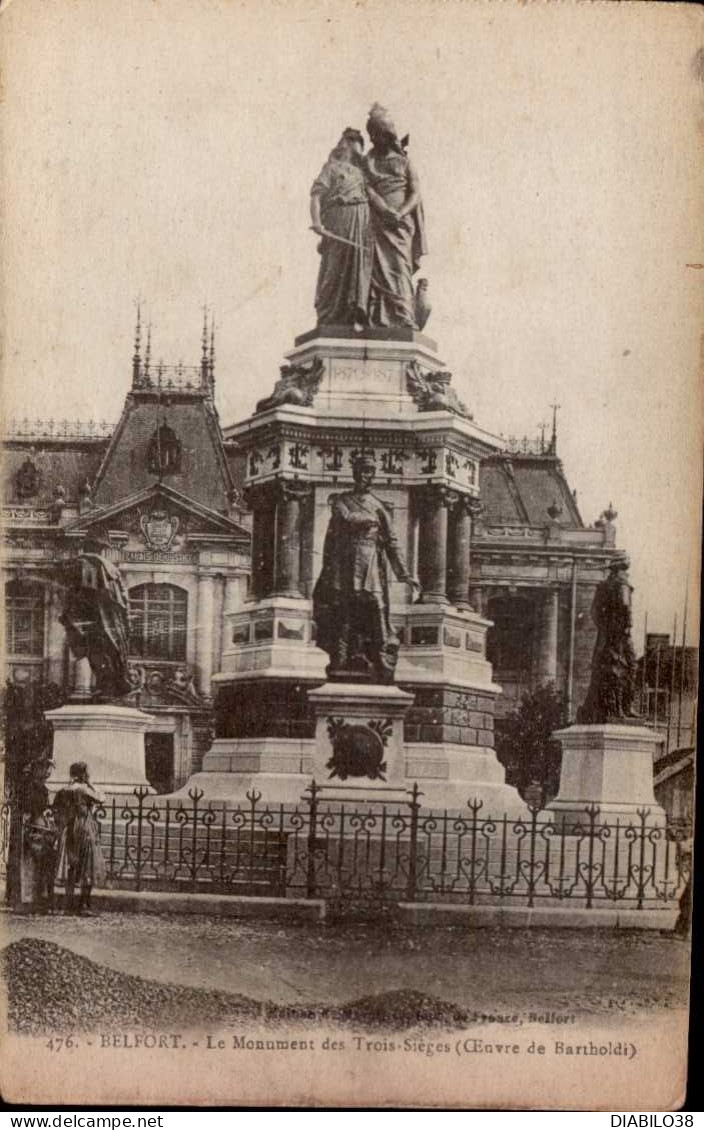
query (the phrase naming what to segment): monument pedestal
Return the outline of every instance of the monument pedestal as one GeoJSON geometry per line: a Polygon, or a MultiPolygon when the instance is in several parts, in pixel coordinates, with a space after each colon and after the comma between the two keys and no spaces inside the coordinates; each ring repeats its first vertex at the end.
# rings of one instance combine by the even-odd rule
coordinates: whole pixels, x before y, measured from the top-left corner
{"type": "Polygon", "coordinates": [[[559,823],[584,824],[588,819],[585,809],[591,805],[599,806],[599,823],[640,823],[640,810],[649,809],[648,822],[650,826],[664,824],[667,816],[655,798],[653,788],[653,761],[659,739],[656,733],[642,726],[615,723],[598,725],[577,725],[555,732],[554,736],[562,745],[562,762],[559,793],[547,808],[559,823]]]}
{"type": "Polygon", "coordinates": [[[314,778],[326,797],[368,798],[369,803],[407,799],[417,781],[423,807],[466,812],[469,799],[482,801],[482,816],[519,818],[528,812],[516,789],[505,784],[505,773],[493,750],[496,686],[484,646],[490,623],[470,607],[472,525],[478,509],[480,462],[498,447],[496,439],[477,425],[457,395],[432,339],[405,326],[353,333],[350,327],[321,326],[297,338],[271,394],[258,402],[254,413],[226,433],[238,444],[245,465],[245,492],[252,515],[252,582],[249,600],[226,614],[221,670],[215,674],[217,739],[186,787],[202,789],[207,799],[241,802],[254,790],[271,803],[297,803],[314,778]],[[418,575],[424,594],[416,603],[395,568],[387,568],[389,617],[400,644],[394,685],[324,682],[327,662],[313,614],[313,593],[320,578],[327,536],[338,497],[355,489],[355,466],[361,452],[374,472],[372,492],[409,573],[418,575]]]}
{"type": "Polygon", "coordinates": [[[330,682],[307,693],[316,718],[313,764],[313,778],[337,799],[398,802],[408,800],[403,730],[404,718],[415,697],[394,685],[330,682]]]}
{"type": "Polygon", "coordinates": [[[70,765],[83,760],[88,766],[91,782],[99,791],[110,795],[131,794],[136,787],[140,786],[153,793],[145,774],[145,732],[153,717],[137,709],[111,704],[80,704],[72,703],[44,713],[53,728],[53,758],[56,764],[51,784],[59,786],[68,783],[70,765]]]}

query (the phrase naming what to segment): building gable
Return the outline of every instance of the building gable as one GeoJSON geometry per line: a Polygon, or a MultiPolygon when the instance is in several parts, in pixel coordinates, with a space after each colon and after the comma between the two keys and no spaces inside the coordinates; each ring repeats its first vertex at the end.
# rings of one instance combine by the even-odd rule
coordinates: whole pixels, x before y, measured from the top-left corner
{"type": "Polygon", "coordinates": [[[121,417],[96,476],[93,493],[94,502],[100,506],[108,506],[140,490],[161,481],[211,510],[227,513],[231,501],[233,485],[216,410],[208,393],[199,387],[167,389],[151,386],[146,388],[133,388],[127,397],[121,417]]]}
{"type": "Polygon", "coordinates": [[[176,554],[207,545],[226,545],[246,552],[249,544],[249,534],[246,529],[229,518],[197,502],[164,483],[156,483],[138,492],[133,493],[111,506],[101,507],[95,506],[63,529],[63,536],[69,541],[82,541],[91,536],[133,550],[146,549],[166,554],[176,554]]]}

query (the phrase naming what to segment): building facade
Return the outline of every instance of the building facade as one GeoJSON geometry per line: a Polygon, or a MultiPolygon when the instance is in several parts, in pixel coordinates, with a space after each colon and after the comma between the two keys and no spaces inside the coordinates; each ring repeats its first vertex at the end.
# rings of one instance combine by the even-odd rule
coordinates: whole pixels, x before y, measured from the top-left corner
{"type": "Polygon", "coordinates": [[[100,542],[104,553],[120,567],[130,603],[130,678],[134,686],[125,703],[139,706],[153,718],[146,740],[146,775],[158,793],[180,786],[199,765],[212,737],[212,674],[219,668],[224,610],[241,602],[246,591],[249,565],[249,534],[242,522],[227,451],[214,402],[214,345],[204,337],[200,367],[166,366],[151,369],[148,343],[143,357],[138,326],[129,391],[117,426],[63,421],[16,421],[4,443],[4,584],[7,676],[16,688],[41,682],[55,685],[65,698],[90,695],[90,671],[86,660],[77,663],[70,654],[59,618],[63,607],[60,564],[94,540],[100,542]]]}
{"type": "MultiPolygon", "coordinates": [[[[200,769],[214,731],[214,689],[226,673],[237,631],[265,631],[249,624],[244,606],[248,602],[252,554],[258,584],[271,575],[271,600],[288,616],[287,602],[310,598],[316,578],[314,546],[304,543],[293,560],[288,539],[267,528],[262,491],[272,489],[236,424],[222,431],[215,404],[214,346],[204,326],[199,366],[153,366],[138,323],[129,388],[118,424],[14,420],[4,440],[4,576],[7,676],[14,686],[51,683],[67,698],[90,694],[90,671],[71,657],[60,620],[63,596],[57,567],[95,539],[121,570],[129,596],[131,645],[129,701],[154,717],[147,738],[147,777],[158,792],[172,791],[200,769]],[[258,517],[251,535],[249,505],[258,517]]],[[[459,610],[470,608],[493,624],[487,635],[487,657],[493,665],[493,681],[503,689],[494,706],[498,720],[517,707],[523,694],[551,682],[563,693],[572,719],[586,692],[595,637],[590,611],[596,585],[605,577],[615,549],[614,511],[610,506],[593,526],[584,525],[557,454],[555,427],[549,443],[502,443],[495,436],[477,463],[470,539],[457,535],[457,513],[446,515],[443,491],[437,493],[438,513],[415,515],[428,548],[415,563],[427,590],[442,573],[442,599],[459,610]],[[442,543],[428,532],[446,518],[456,535],[447,543],[452,560],[436,560],[442,543]]],[[[290,522],[311,504],[301,475],[295,474],[271,512],[290,522]]],[[[289,726],[301,722],[276,692],[271,703],[244,703],[243,711],[285,710],[289,726]]],[[[286,451],[288,459],[300,457],[293,432],[286,451]]],[[[226,728],[238,732],[247,719],[225,719],[226,728]]],[[[320,459],[333,458],[322,443],[320,459]]],[[[389,482],[399,470],[389,463],[389,482]]]]}
{"type": "Polygon", "coordinates": [[[616,546],[615,512],[610,504],[593,525],[585,525],[557,454],[556,428],[550,441],[512,443],[483,462],[479,473],[482,510],[476,522],[470,576],[470,600],[492,623],[486,650],[503,693],[496,706],[499,719],[517,708],[523,695],[551,683],[564,695],[568,719],[573,721],[588,689],[596,631],[590,611],[597,584],[606,577],[616,546]]]}

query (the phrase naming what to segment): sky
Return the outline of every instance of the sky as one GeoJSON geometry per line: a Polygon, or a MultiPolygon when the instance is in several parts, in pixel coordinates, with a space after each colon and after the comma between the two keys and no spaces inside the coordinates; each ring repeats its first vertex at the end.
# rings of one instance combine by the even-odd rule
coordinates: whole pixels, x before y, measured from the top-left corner
{"type": "Polygon", "coordinates": [[[695,52],[704,37],[703,13],[693,5],[476,2],[469,0],[191,0],[12,0],[1,8],[4,82],[2,169],[6,223],[3,239],[3,385],[6,416],[115,420],[128,390],[137,297],[153,327],[152,359],[197,364],[204,303],[215,316],[217,403],[223,425],[244,417],[271,389],[295,336],[313,327],[317,239],[308,229],[309,188],[344,126],[362,128],[374,100],[389,107],[419,172],[430,248],[422,272],[428,279],[434,309],[427,328],[478,424],[497,434],[534,436],[558,403],[558,451],[587,525],[613,501],[619,541],[631,553],[637,650],[647,609],[649,630],[670,632],[689,582],[689,642],[697,633],[701,475],[700,335],[704,310],[701,221],[704,90],[695,52]]]}

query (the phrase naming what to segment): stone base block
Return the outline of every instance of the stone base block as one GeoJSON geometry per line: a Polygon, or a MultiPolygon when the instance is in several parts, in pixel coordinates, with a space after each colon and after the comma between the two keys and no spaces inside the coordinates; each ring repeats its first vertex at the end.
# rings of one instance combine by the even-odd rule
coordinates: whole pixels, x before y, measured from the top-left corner
{"type": "MultiPolygon", "coordinates": [[[[416,331],[353,335],[348,331],[341,337],[333,326],[331,335],[327,336],[325,327],[319,327],[311,334],[306,334],[296,339],[295,347],[285,355],[290,365],[307,365],[314,361],[322,362],[323,374],[315,399],[314,410],[317,417],[333,416],[351,419],[357,424],[364,418],[376,417],[396,421],[401,417],[416,419],[418,410],[407,387],[406,370],[408,363],[415,360],[425,369],[436,370],[444,368],[444,364],[437,354],[435,342],[416,331]]],[[[293,406],[283,405],[290,411],[293,406]]]]}
{"type": "Polygon", "coordinates": [[[215,739],[204,758],[202,767],[203,773],[266,774],[301,774],[309,781],[313,772],[314,741],[291,738],[252,738],[230,739],[215,739]]]}
{"type": "Polygon", "coordinates": [[[402,789],[406,788],[403,730],[404,718],[413,701],[413,696],[394,685],[380,685],[330,682],[307,693],[316,719],[313,775],[317,782],[339,785],[363,786],[372,793],[387,787],[402,789]]]}
{"type": "Polygon", "coordinates": [[[240,742],[269,740],[284,744],[288,739],[313,740],[315,731],[315,720],[306,692],[320,683],[306,681],[301,675],[298,679],[261,677],[228,683],[222,683],[218,686],[215,709],[217,739],[236,739],[240,742]]]}
{"type": "MultiPolygon", "coordinates": [[[[481,816],[524,818],[529,814],[515,787],[505,784],[505,773],[492,748],[493,697],[445,687],[416,688],[417,699],[397,687],[331,683],[307,692],[300,686],[294,717],[307,720],[300,728],[311,737],[273,736],[237,736],[217,738],[203,760],[203,771],[194,775],[176,796],[184,799],[193,786],[204,792],[207,800],[246,803],[246,793],[255,788],[268,804],[298,803],[313,778],[325,789],[325,798],[359,802],[361,788],[372,803],[408,800],[414,781],[420,786],[422,807],[464,811],[470,800],[482,802],[481,816]],[[328,719],[335,730],[337,723],[367,726],[372,721],[381,723],[380,743],[366,733],[361,739],[383,751],[381,761],[386,767],[380,778],[342,776],[327,765],[334,755],[328,719]],[[464,727],[457,725],[460,710],[476,723],[472,745],[450,740],[457,732],[464,738],[464,727]],[[422,726],[428,726],[429,741],[407,741],[408,731],[420,735],[422,726]],[[410,718],[419,710],[423,719],[411,725],[410,718]],[[476,741],[478,731],[485,740],[476,741]]],[[[278,704],[268,695],[266,701],[270,725],[291,703],[284,684],[278,704]]],[[[238,712],[232,716],[241,726],[244,716],[238,712]]],[[[257,688],[251,687],[251,697],[256,701],[257,688]]],[[[246,712],[246,702],[237,700],[246,712]]]]}
{"type": "Polygon", "coordinates": [[[492,748],[470,748],[458,745],[431,744],[406,745],[406,776],[408,783],[417,782],[421,791],[420,801],[423,808],[444,809],[466,812],[469,802],[481,801],[480,818],[492,817],[499,819],[505,815],[513,820],[527,818],[530,812],[515,787],[505,783],[505,770],[498,760],[492,748]]]}
{"type": "MultiPolygon", "coordinates": [[[[372,804],[377,812],[382,805],[392,806],[395,810],[401,810],[408,815],[412,789],[403,787],[356,785],[345,782],[339,783],[329,782],[319,788],[317,794],[319,811],[326,812],[326,805],[336,806],[331,813],[336,813],[338,805],[344,805],[349,812],[360,809],[368,811],[372,804]]],[[[371,839],[375,838],[374,831],[370,829],[371,839]]],[[[330,816],[327,827],[331,826],[330,816]]]]}
{"type": "Polygon", "coordinates": [[[600,811],[599,818],[602,822],[640,823],[639,812],[648,809],[648,825],[665,824],[667,815],[655,799],[653,788],[653,762],[659,739],[654,731],[639,726],[608,724],[604,725],[576,725],[554,733],[562,746],[562,763],[559,793],[547,808],[560,823],[584,823],[587,818],[585,810],[589,805],[597,805],[600,811]]]}
{"type": "Polygon", "coordinates": [[[248,794],[258,794],[258,810],[264,811],[265,806],[271,808],[281,804],[298,805],[305,799],[304,792],[310,785],[311,778],[300,773],[245,770],[241,771],[203,771],[193,774],[182,788],[167,796],[160,796],[158,801],[183,802],[185,806],[192,803],[191,793],[195,790],[202,794],[201,803],[206,806],[210,802],[248,808],[248,794]]]}
{"type": "Polygon", "coordinates": [[[461,925],[473,928],[487,927],[551,929],[615,929],[673,931],[677,917],[677,909],[663,909],[623,910],[615,907],[584,909],[555,905],[538,908],[516,905],[454,905],[446,903],[425,902],[421,903],[400,903],[399,918],[411,926],[435,928],[442,926],[461,925]]]}
{"type": "Polygon", "coordinates": [[[52,786],[60,786],[68,782],[70,764],[79,761],[86,762],[92,783],[98,790],[108,794],[131,794],[135,787],[140,786],[154,792],[148,784],[145,772],[145,732],[153,720],[151,716],[137,709],[111,704],[70,704],[45,713],[45,717],[53,726],[53,757],[57,765],[51,780],[52,786]]]}
{"type": "Polygon", "coordinates": [[[444,684],[432,685],[404,684],[404,688],[414,695],[414,702],[406,716],[404,726],[404,736],[407,743],[461,745],[465,747],[483,749],[494,746],[494,722],[495,694],[485,688],[474,687],[470,688],[444,684]]]}
{"type": "Polygon", "coordinates": [[[263,600],[249,601],[241,609],[226,614],[226,641],[223,649],[222,670],[214,676],[214,684],[226,684],[256,677],[260,684],[265,680],[291,679],[297,681],[303,678],[319,683],[325,679],[326,656],[313,643],[312,603],[310,599],[275,596],[263,600]]]}
{"type": "Polygon", "coordinates": [[[474,611],[460,610],[447,604],[417,603],[401,608],[394,606],[393,611],[394,624],[402,639],[396,675],[397,683],[402,686],[451,686],[467,693],[465,697],[480,694],[483,699],[491,701],[490,714],[494,714],[494,700],[500,693],[500,687],[493,682],[491,665],[486,658],[486,634],[492,624],[474,611]]]}

